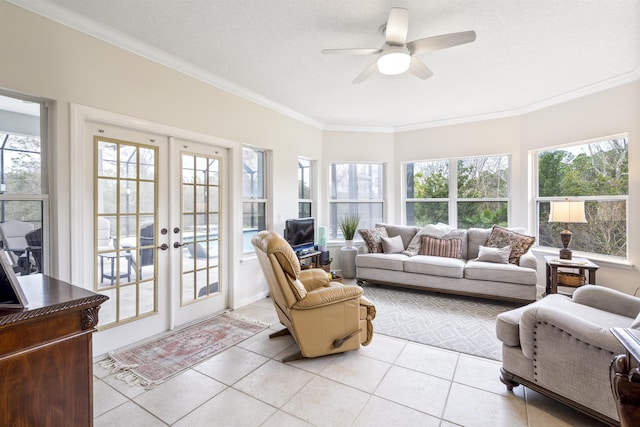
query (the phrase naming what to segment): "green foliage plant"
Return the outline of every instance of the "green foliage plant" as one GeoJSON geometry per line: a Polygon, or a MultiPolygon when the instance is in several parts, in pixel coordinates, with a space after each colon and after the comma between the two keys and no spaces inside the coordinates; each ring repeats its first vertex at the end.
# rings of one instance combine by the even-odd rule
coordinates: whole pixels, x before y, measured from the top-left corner
{"type": "Polygon", "coordinates": [[[352,214],[348,215],[338,218],[338,224],[341,230],[345,240],[353,240],[358,227],[360,219],[358,214],[352,214]]]}

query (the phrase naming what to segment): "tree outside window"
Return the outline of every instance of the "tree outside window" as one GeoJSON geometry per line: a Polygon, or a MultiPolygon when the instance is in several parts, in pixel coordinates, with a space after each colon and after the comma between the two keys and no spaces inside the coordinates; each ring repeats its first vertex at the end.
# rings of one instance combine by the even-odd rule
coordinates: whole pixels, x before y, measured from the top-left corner
{"type": "Polygon", "coordinates": [[[571,248],[575,251],[625,258],[627,254],[627,210],[628,188],[628,141],[626,135],[604,140],[598,140],[565,147],[537,152],[537,162],[538,192],[537,203],[538,241],[540,246],[558,248],[561,244],[558,238],[564,224],[548,223],[550,201],[568,198],[585,200],[585,214],[588,222],[584,224],[571,224],[570,228],[573,233],[571,248]]]}
{"type": "Polygon", "coordinates": [[[509,194],[509,157],[505,155],[494,156],[412,162],[405,164],[406,178],[406,196],[405,203],[407,224],[420,226],[441,222],[460,228],[479,227],[487,228],[495,224],[506,226],[508,222],[509,194]]]}

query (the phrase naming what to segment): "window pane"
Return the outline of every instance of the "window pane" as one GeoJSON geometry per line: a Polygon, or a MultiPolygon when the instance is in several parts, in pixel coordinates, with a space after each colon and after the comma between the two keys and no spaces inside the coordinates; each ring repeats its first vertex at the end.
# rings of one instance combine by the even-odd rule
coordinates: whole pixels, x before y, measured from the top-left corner
{"type": "Polygon", "coordinates": [[[377,164],[335,163],[331,165],[331,176],[330,189],[331,199],[335,200],[348,199],[352,200],[383,199],[383,164],[377,164]]]}
{"type": "Polygon", "coordinates": [[[509,175],[508,156],[496,156],[494,157],[480,157],[458,160],[457,165],[457,175],[458,197],[463,198],[503,198],[508,196],[508,181],[509,175]]]}
{"type": "MultiPolygon", "coordinates": [[[[570,245],[571,249],[585,252],[627,258],[627,226],[626,217],[628,189],[628,139],[624,137],[538,152],[538,190],[540,198],[558,198],[567,197],[584,199],[587,224],[569,224],[569,228],[573,233],[570,245]]],[[[560,247],[559,233],[564,225],[548,223],[549,208],[550,204],[549,200],[538,200],[538,216],[539,242],[540,246],[560,247]]]]}
{"type": "MultiPolygon", "coordinates": [[[[621,257],[627,257],[627,244],[626,201],[585,201],[585,208],[586,224],[567,224],[572,234],[570,249],[584,252],[621,257]]],[[[560,234],[563,229],[563,223],[548,223],[550,207],[550,202],[540,202],[538,206],[539,212],[539,242],[540,246],[554,247],[561,248],[560,234]]]]}
{"type": "MultiPolygon", "coordinates": [[[[344,239],[338,223],[338,219],[345,216],[355,214],[359,216],[360,220],[358,225],[358,229],[374,228],[375,224],[383,222],[383,203],[379,202],[373,203],[348,203],[331,203],[330,207],[331,211],[330,239],[344,239]]],[[[361,240],[360,236],[356,232],[355,240],[361,240]]]]}
{"type": "Polygon", "coordinates": [[[311,173],[311,161],[306,159],[298,159],[298,199],[311,199],[311,183],[310,179],[311,173]]]}
{"type": "Polygon", "coordinates": [[[409,163],[407,166],[407,198],[418,198],[422,199],[437,198],[449,198],[449,164],[448,160],[440,160],[438,161],[432,161],[409,163]]]}
{"type": "Polygon", "coordinates": [[[261,231],[265,229],[266,220],[265,213],[265,203],[257,202],[243,202],[243,229],[250,230],[261,231]]]}
{"type": "Polygon", "coordinates": [[[619,138],[555,150],[540,152],[538,158],[539,197],[553,197],[623,195],[628,195],[628,169],[627,138],[619,138]]]}
{"type": "Polygon", "coordinates": [[[41,145],[39,136],[25,136],[3,133],[0,127],[0,165],[1,163],[0,189],[6,193],[17,194],[41,194],[41,145]]]}
{"type": "Polygon", "coordinates": [[[448,206],[448,202],[407,202],[407,225],[424,226],[428,224],[435,224],[440,222],[444,223],[448,223],[448,217],[449,211],[448,206]]]}
{"type": "Polygon", "coordinates": [[[243,196],[245,199],[249,198],[260,199],[265,198],[264,179],[264,153],[250,148],[245,147],[243,150],[243,196]]]}
{"type": "Polygon", "coordinates": [[[508,224],[508,202],[486,202],[481,201],[477,202],[458,202],[457,206],[458,212],[457,228],[466,229],[471,227],[486,228],[491,228],[494,224],[506,227],[508,224]]]}
{"type": "Polygon", "coordinates": [[[311,217],[311,203],[309,202],[300,202],[299,204],[298,217],[301,218],[306,218],[311,217]]]}

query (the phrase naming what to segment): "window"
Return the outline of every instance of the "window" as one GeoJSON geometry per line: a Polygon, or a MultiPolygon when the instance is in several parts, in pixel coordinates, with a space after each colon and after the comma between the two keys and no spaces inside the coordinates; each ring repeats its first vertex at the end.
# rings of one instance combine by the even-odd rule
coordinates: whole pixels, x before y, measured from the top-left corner
{"type": "Polygon", "coordinates": [[[495,224],[506,226],[508,222],[509,200],[509,155],[412,162],[405,164],[406,189],[405,202],[407,224],[421,226],[432,223],[443,222],[460,228],[479,227],[489,227],[495,224]]]}
{"type": "Polygon", "coordinates": [[[384,202],[384,169],[383,164],[341,163],[330,163],[330,226],[329,239],[343,239],[342,233],[338,225],[338,219],[344,216],[356,214],[360,216],[359,228],[372,228],[377,223],[383,222],[384,202]]]}
{"type": "Polygon", "coordinates": [[[576,198],[585,201],[586,224],[570,224],[570,230],[574,233],[570,244],[571,250],[623,258],[627,258],[628,143],[626,135],[607,139],[599,139],[564,147],[536,152],[535,159],[537,163],[537,181],[536,216],[538,227],[538,241],[540,246],[557,248],[561,246],[559,235],[564,225],[548,222],[550,201],[568,198],[576,198]]]}
{"type": "Polygon", "coordinates": [[[243,147],[243,252],[252,252],[254,251],[251,241],[252,236],[258,232],[266,229],[266,207],[267,203],[266,186],[266,152],[258,149],[243,147]]]}
{"type": "Polygon", "coordinates": [[[311,179],[312,173],[312,161],[308,159],[300,158],[298,160],[298,218],[306,218],[312,216],[312,184],[311,179]]]}
{"type": "Polygon", "coordinates": [[[43,272],[47,254],[46,246],[47,236],[48,200],[46,174],[46,147],[47,107],[45,103],[0,94],[0,223],[8,223],[1,228],[11,227],[13,232],[19,229],[23,243],[2,238],[3,248],[12,249],[22,245],[21,251],[10,252],[13,261],[17,264],[20,274],[28,274],[38,271],[43,272]],[[26,246],[38,247],[27,256],[24,250],[26,246]]]}

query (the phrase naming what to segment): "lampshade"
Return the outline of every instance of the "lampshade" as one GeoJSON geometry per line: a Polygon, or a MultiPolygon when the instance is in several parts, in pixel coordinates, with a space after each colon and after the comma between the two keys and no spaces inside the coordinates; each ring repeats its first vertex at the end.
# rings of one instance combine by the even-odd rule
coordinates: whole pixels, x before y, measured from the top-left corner
{"type": "Polygon", "coordinates": [[[393,75],[402,73],[408,70],[411,62],[411,56],[406,47],[402,46],[390,46],[380,53],[377,62],[378,69],[382,74],[393,75]]]}
{"type": "Polygon", "coordinates": [[[563,201],[551,201],[550,206],[549,222],[570,223],[587,223],[585,215],[584,201],[573,201],[565,200],[563,201]]]}

